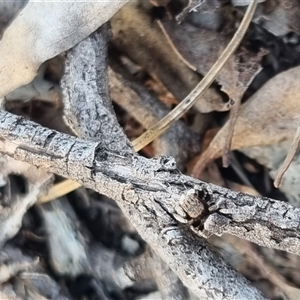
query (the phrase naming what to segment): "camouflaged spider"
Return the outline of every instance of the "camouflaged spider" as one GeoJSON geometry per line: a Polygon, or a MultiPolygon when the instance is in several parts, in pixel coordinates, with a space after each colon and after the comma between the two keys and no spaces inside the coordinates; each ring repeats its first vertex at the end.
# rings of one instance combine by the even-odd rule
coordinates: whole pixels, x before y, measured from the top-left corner
{"type": "Polygon", "coordinates": [[[200,219],[207,214],[208,210],[207,209],[207,205],[206,201],[211,199],[212,191],[207,184],[204,189],[197,185],[195,185],[194,188],[187,190],[181,197],[179,201],[175,206],[173,215],[175,219],[181,223],[188,224],[193,224],[195,221],[200,219]]]}

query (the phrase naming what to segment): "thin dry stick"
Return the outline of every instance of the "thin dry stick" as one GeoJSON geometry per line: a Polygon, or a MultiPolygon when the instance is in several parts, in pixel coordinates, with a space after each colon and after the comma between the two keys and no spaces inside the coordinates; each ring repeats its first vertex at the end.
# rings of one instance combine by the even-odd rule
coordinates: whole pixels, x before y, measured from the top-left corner
{"type": "Polygon", "coordinates": [[[50,188],[47,194],[39,197],[38,202],[39,203],[46,203],[56,199],[73,191],[81,187],[81,184],[78,183],[72,180],[70,180],[68,179],[54,185],[50,188]]]}
{"type": "MultiPolygon", "coordinates": [[[[230,42],[217,61],[202,80],[183,101],[160,121],[138,138],[132,142],[135,151],[138,151],[150,143],[169,128],[172,124],[186,113],[195,103],[199,96],[201,96],[214,80],[219,72],[233,53],[234,53],[242,40],[246,32],[254,14],[257,4],[257,0],[253,0],[248,7],[243,19],[238,29],[230,42]]],[[[39,203],[44,203],[55,199],[78,188],[80,185],[74,181],[66,180],[66,181],[59,183],[59,188],[55,185],[50,189],[46,195],[39,198],[39,203]]]]}
{"type": "Polygon", "coordinates": [[[237,96],[240,98],[234,100],[236,101],[235,103],[232,107],[230,111],[229,124],[227,135],[223,151],[222,160],[223,167],[228,167],[230,163],[229,153],[230,153],[232,137],[234,132],[234,129],[238,115],[239,109],[240,109],[241,99],[241,95],[237,96]]]}
{"type": "Polygon", "coordinates": [[[294,157],[299,146],[300,140],[300,121],[299,119],[299,124],[290,148],[286,157],[284,161],[280,167],[277,175],[274,181],[274,185],[277,189],[280,186],[283,176],[289,167],[294,157]]]}

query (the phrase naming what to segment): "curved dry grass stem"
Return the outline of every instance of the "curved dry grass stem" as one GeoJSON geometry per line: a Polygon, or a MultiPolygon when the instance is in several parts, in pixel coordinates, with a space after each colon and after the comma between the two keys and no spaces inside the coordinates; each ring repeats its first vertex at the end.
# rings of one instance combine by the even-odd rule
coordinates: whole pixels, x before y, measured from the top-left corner
{"type": "Polygon", "coordinates": [[[81,184],[78,183],[72,180],[70,180],[68,179],[54,185],[50,188],[47,194],[40,197],[39,196],[38,203],[46,203],[63,196],[81,187],[81,184]]]}
{"type": "Polygon", "coordinates": [[[197,99],[212,83],[215,79],[217,75],[222,68],[230,57],[235,51],[239,45],[243,38],[246,32],[254,14],[257,4],[257,0],[253,0],[248,7],[243,19],[238,29],[230,42],[217,61],[206,75],[201,81],[183,101],[179,104],[167,115],[163,119],[157,123],[138,138],[133,141],[133,146],[136,151],[140,150],[151,142],[164,132],[177,120],[181,117],[193,106],[197,99]]]}
{"type": "MultiPolygon", "coordinates": [[[[219,72],[230,57],[236,50],[243,38],[253,17],[257,4],[257,0],[253,0],[248,7],[243,19],[238,29],[230,42],[217,61],[202,80],[182,102],[160,121],[138,138],[132,142],[135,151],[138,151],[150,143],[168,129],[172,124],[186,113],[194,104],[197,98],[209,87],[216,77],[219,72]]],[[[47,194],[39,198],[39,203],[43,203],[48,202],[64,195],[76,189],[80,186],[78,183],[71,180],[66,180],[50,188],[47,194]]]]}

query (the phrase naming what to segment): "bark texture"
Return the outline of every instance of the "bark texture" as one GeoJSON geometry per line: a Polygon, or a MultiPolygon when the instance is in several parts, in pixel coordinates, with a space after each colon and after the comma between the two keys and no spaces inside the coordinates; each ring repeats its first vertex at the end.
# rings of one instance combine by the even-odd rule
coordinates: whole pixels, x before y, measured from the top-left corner
{"type": "Polygon", "coordinates": [[[187,188],[192,188],[196,184],[200,182],[181,174],[172,158],[162,157],[155,159],[147,159],[134,154],[122,156],[106,150],[105,146],[101,143],[79,139],[44,128],[23,118],[1,111],[0,120],[1,151],[17,159],[28,162],[52,172],[77,181],[87,187],[95,190],[117,201],[122,210],[145,240],[173,270],[192,291],[202,299],[265,299],[262,295],[243,277],[220,258],[203,238],[197,237],[186,228],[179,225],[172,215],[174,208],[187,188]],[[226,277],[226,286],[222,283],[226,277]]]}

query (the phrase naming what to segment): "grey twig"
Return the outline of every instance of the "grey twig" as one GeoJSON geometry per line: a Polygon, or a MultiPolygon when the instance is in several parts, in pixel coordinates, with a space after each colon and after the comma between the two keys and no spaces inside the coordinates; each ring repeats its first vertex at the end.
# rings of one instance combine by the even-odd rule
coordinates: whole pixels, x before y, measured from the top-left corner
{"type": "Polygon", "coordinates": [[[120,153],[131,152],[132,148],[128,140],[124,138],[123,129],[119,126],[113,111],[112,104],[110,99],[107,70],[107,44],[110,34],[108,24],[106,24],[94,34],[82,41],[68,52],[67,56],[65,73],[62,80],[62,88],[65,106],[64,111],[66,118],[72,129],[76,132],[79,137],[95,140],[103,139],[107,148],[120,153]]]}
{"type": "Polygon", "coordinates": [[[117,201],[122,210],[145,240],[195,294],[202,299],[265,299],[262,295],[243,277],[223,261],[211,248],[205,240],[194,235],[183,227],[179,226],[173,216],[174,208],[186,190],[201,182],[183,175],[179,172],[173,159],[166,157],[161,157],[157,159],[147,159],[134,154],[120,155],[107,150],[103,144],[92,141],[83,140],[42,127],[21,117],[13,115],[7,112],[0,111],[0,148],[2,152],[20,160],[42,167],[46,170],[77,181],[89,188],[93,189],[117,201]],[[227,279],[225,284],[223,278],[227,279]]]}
{"type": "MultiPolygon", "coordinates": [[[[65,113],[74,129],[81,137],[88,138],[95,140],[103,141],[104,147],[120,154],[132,153],[132,149],[122,130],[118,124],[112,108],[109,92],[107,69],[107,44],[109,37],[109,27],[106,25],[96,32],[69,51],[67,55],[66,66],[66,70],[62,84],[65,97],[65,113]],[[74,88],[74,82],[77,88],[74,88]]],[[[153,278],[157,283],[160,291],[164,298],[177,299],[189,299],[187,289],[165,263],[156,256],[154,257],[160,262],[159,266],[164,267],[163,271],[157,267],[158,264],[149,264],[144,268],[147,273],[155,274],[153,278]],[[165,284],[159,285],[161,281],[165,284]]],[[[79,246],[76,251],[67,255],[75,256],[73,260],[75,267],[82,267],[84,260],[84,251],[79,246]]],[[[127,88],[126,93],[122,91],[122,98],[130,97],[134,91],[127,88]],[[127,92],[131,92],[130,96],[127,92]]],[[[155,106],[157,109],[158,104],[153,102],[153,97],[144,92],[148,96],[143,103],[150,98],[155,106]]],[[[111,76],[110,81],[114,83],[117,79],[116,73],[115,76],[111,76]]],[[[53,218],[48,217],[48,220],[54,228],[53,218]]],[[[115,86],[115,89],[111,87],[112,95],[119,88],[115,86]]],[[[101,263],[101,269],[103,270],[107,264],[101,263]]],[[[61,253],[58,258],[66,258],[61,253]]],[[[177,129],[181,128],[183,124],[178,124],[177,129]]],[[[80,246],[79,242],[73,241],[76,245],[80,246]]],[[[52,257],[55,257],[55,253],[51,251],[52,257]]],[[[51,247],[51,244],[49,249],[54,249],[55,245],[51,247]]],[[[61,263],[62,266],[65,270],[65,264],[61,263]]],[[[65,207],[65,202],[60,204],[65,207]]],[[[61,232],[58,227],[56,231],[61,232]]],[[[187,132],[187,139],[190,137],[187,132]]],[[[139,107],[134,107],[137,111],[139,107]]],[[[153,114],[155,108],[152,107],[153,114]]],[[[113,268],[110,264],[109,269],[113,268]]],[[[131,100],[137,100],[136,97],[131,100]]],[[[58,209],[58,212],[64,212],[58,209]]],[[[57,261],[55,265],[59,265],[57,261]]]]}
{"type": "Polygon", "coordinates": [[[269,248],[282,250],[300,255],[300,232],[299,228],[300,224],[300,209],[294,207],[287,203],[280,201],[264,197],[257,197],[233,191],[211,184],[204,184],[200,188],[196,187],[187,192],[176,207],[176,213],[179,213],[179,220],[185,223],[189,223],[194,231],[203,236],[207,237],[213,234],[220,235],[227,233],[269,248]]]}

